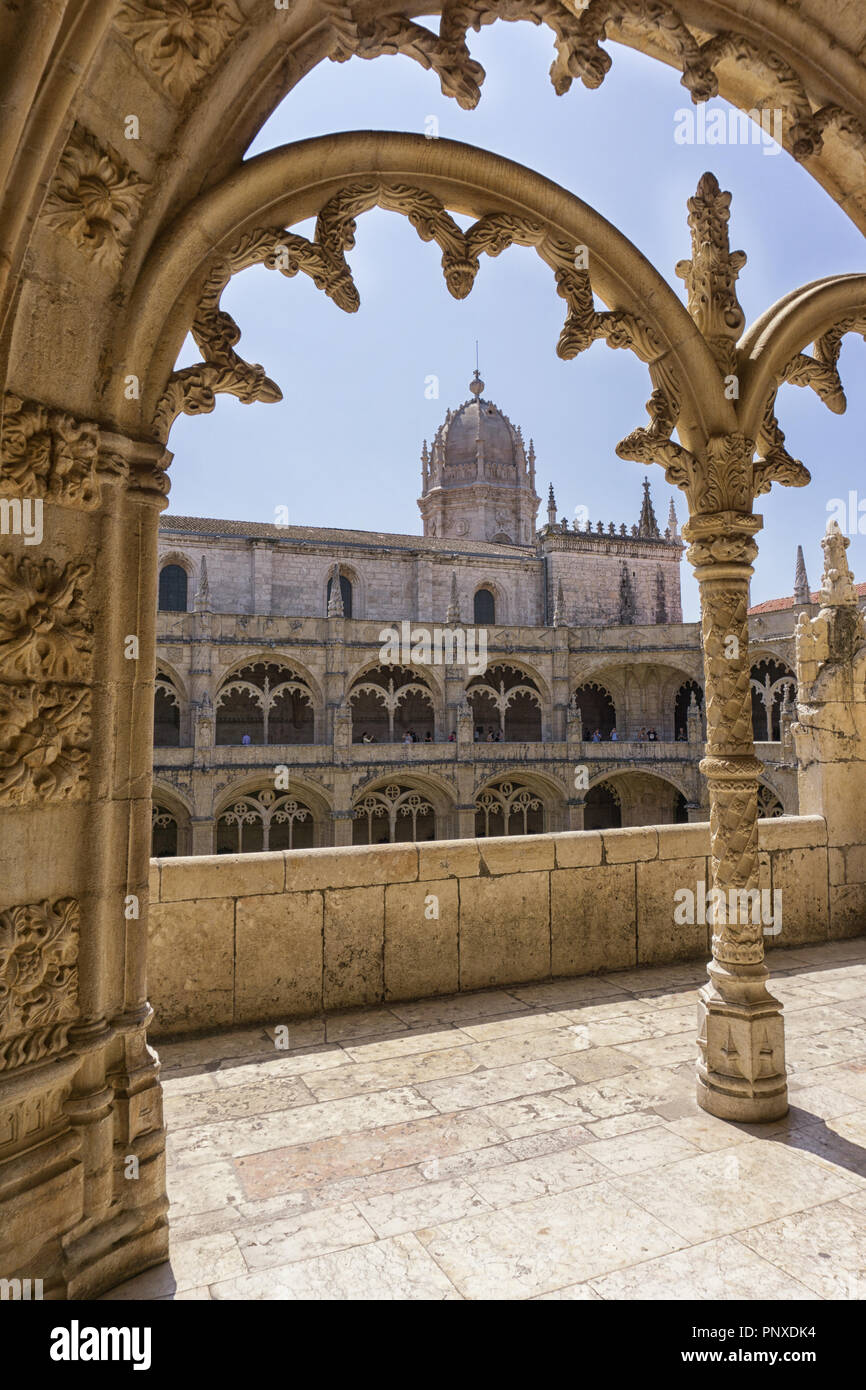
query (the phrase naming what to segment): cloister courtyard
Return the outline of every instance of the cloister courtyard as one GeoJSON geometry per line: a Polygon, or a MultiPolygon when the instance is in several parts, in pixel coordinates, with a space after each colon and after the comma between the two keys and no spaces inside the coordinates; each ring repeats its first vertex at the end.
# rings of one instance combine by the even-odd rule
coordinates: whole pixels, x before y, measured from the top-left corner
{"type": "Polygon", "coordinates": [[[132,1333],[148,1334],[139,1369],[202,1380],[227,1345],[241,1350],[245,1380],[286,1371],[286,1336],[261,1303],[586,1301],[580,1332],[647,1374],[646,1339],[609,1305],[666,1302],[675,1360],[696,1320],[712,1331],[732,1310],[821,1306],[853,1332],[866,1285],[866,531],[862,452],[866,367],[866,6],[855,0],[434,0],[255,0],[0,0],[0,1301],[37,1303],[56,1348],[22,1339],[35,1368],[66,1360],[133,1361],[132,1333]],[[80,1308],[86,1306],[97,1355],[79,1357],[80,1308]]]}
{"type": "Polygon", "coordinates": [[[258,1027],[160,1043],[172,1222],[168,1262],[114,1289],[108,1299],[405,1300],[503,1299],[658,1300],[862,1300],[866,1292],[866,943],[862,939],[772,952],[773,990],[785,1006],[790,1111],[772,1125],[730,1124],[700,1111],[694,1099],[694,1015],[704,963],[633,970],[321,1015],[290,1027],[286,1047],[276,1046],[273,1028],[258,1027]]]}

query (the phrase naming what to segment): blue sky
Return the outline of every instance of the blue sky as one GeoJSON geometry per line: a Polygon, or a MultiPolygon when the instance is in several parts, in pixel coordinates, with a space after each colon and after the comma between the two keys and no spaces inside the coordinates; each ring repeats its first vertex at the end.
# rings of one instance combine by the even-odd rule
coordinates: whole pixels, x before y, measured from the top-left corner
{"type": "MultiPolygon", "coordinates": [[[[616,459],[615,443],[646,418],[649,374],[633,355],[598,344],[571,362],[560,362],[554,350],[565,312],[550,271],[529,248],[511,248],[495,259],[485,257],[469,298],[455,302],[444,286],[436,243],[423,244],[404,217],[375,210],[359,219],[356,249],[349,255],[362,303],[358,314],[345,315],[302,275],[288,281],[258,267],[235,277],[222,300],[242,328],[241,354],[263,364],[285,393],[281,404],[245,406],[221,396],[211,416],[179,419],[172,430],[172,512],[273,522],[276,507],[287,506],[290,523],[419,533],[420,443],[432,437],[447,408],[467,399],[477,340],[486,395],[535,441],[542,521],[548,481],[553,481],[560,515],[585,505],[593,520],[636,522],[645,467],[616,459]],[[426,399],[425,382],[439,377],[439,399],[426,399]]],[[[548,78],[553,39],[547,27],[498,23],[470,36],[470,50],[488,71],[478,108],[468,113],[441,95],[437,77],[404,56],[321,64],[286,98],[259,133],[250,155],[295,140],[352,128],[424,131],[428,116],[438,117],[440,136],[473,143],[536,169],[577,194],[620,228],[684,296],[672,267],[690,253],[685,203],[706,168],[732,193],[731,242],[749,255],[738,286],[748,323],[794,286],[833,273],[866,269],[862,236],[828,195],[787,153],[767,154],[757,145],[686,145],[675,143],[676,112],[693,107],[676,71],[619,45],[608,44],[614,63],[601,89],[591,92],[578,83],[557,98],[548,78]]],[[[785,386],[777,408],[790,451],[805,462],[814,479],[807,489],[774,488],[757,503],[765,523],[752,591],[753,603],[792,592],[795,547],[803,543],[811,585],[817,587],[821,569],[820,543],[832,499],[857,491],[866,504],[866,343],[848,336],[840,362],[850,407],[844,417],[831,415],[813,392],[785,386]]],[[[658,519],[664,526],[672,494],[682,523],[686,502],[656,467],[649,470],[658,519]]],[[[848,554],[857,579],[866,580],[866,535],[856,534],[848,554]]],[[[683,562],[684,617],[698,617],[697,587],[683,562]]]]}

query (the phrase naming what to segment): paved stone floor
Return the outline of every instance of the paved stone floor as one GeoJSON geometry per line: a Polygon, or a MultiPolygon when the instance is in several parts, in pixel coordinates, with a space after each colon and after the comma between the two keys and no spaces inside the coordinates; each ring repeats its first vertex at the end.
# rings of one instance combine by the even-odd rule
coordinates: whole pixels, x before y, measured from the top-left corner
{"type": "Polygon", "coordinates": [[[866,939],[771,953],[775,990],[785,1005],[791,1108],[788,1118],[770,1126],[733,1125],[710,1118],[694,1104],[695,1002],[703,964],[636,970],[342,1013],[290,1027],[288,1051],[275,1049],[272,1029],[258,1028],[161,1045],[168,1133],[172,1260],[113,1291],[108,1298],[251,1299],[846,1299],[866,1297],[866,939]]]}

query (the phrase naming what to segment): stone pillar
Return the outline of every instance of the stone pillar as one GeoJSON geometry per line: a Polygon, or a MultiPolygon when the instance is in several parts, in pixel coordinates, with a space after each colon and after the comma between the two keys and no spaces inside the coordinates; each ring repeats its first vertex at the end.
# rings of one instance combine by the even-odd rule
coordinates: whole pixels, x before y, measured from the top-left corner
{"type": "Polygon", "coordinates": [[[799,813],[821,815],[826,819],[830,865],[830,934],[835,937],[854,936],[866,930],[866,830],[863,808],[866,803],[866,632],[846,554],[850,542],[833,520],[822,542],[825,564],[817,616],[800,615],[796,631],[797,692],[797,722],[792,726],[799,763],[799,813]]]}
{"type": "Polygon", "coordinates": [[[252,613],[256,614],[269,615],[272,610],[272,578],[273,546],[268,541],[252,541],[251,546],[251,567],[252,613]]]}
{"type": "Polygon", "coordinates": [[[687,740],[690,745],[698,745],[703,743],[704,739],[702,714],[695,697],[694,691],[692,691],[687,716],[687,740]]]}
{"type": "Polygon", "coordinates": [[[211,855],[216,852],[215,833],[215,823],[212,817],[193,817],[190,822],[191,830],[191,842],[190,855],[211,855]]]}
{"type": "MultiPolygon", "coordinates": [[[[709,788],[712,888],[721,890],[730,904],[730,890],[759,889],[757,790],[761,766],[753,751],[747,614],[752,563],[758,550],[754,537],[761,524],[760,517],[734,510],[693,515],[683,531],[700,588],[707,716],[707,754],[700,764],[709,788]]],[[[784,1057],[784,1034],[780,1003],[768,993],[761,921],[754,923],[740,896],[735,913],[714,919],[709,981],[700,994],[697,1084],[698,1105],[718,1117],[740,1121],[770,1121],[785,1115],[788,1106],[784,1057]]],[[[729,460],[735,451],[725,442],[729,460]]]]}
{"type": "Polygon", "coordinates": [[[87,1298],[167,1257],[164,1139],[158,1059],[144,1039],[150,1012],[145,985],[155,655],[157,520],[164,503],[166,450],[106,432],[39,403],[6,396],[0,461],[0,495],[36,499],[43,507],[43,538],[31,547],[22,535],[8,536],[0,562],[8,602],[0,627],[0,825],[4,864],[0,907],[0,1213],[0,1277],[41,1278],[46,1296],[87,1298]]]}
{"type": "Polygon", "coordinates": [[[585,799],[579,800],[575,798],[570,798],[567,803],[568,813],[568,829],[584,831],[585,799]]]}

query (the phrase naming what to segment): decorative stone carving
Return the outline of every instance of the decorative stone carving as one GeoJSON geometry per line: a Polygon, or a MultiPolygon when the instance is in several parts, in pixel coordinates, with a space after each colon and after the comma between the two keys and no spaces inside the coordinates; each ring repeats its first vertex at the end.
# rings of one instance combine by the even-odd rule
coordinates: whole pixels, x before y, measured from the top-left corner
{"type": "Polygon", "coordinates": [[[866,316],[848,318],[827,331],[814,343],[814,355],[799,353],[786,365],[768,398],[758,442],[762,452],[755,469],[755,491],[757,495],[768,491],[773,481],[801,487],[809,482],[811,475],[802,462],[793,458],[785,448],[785,436],[774,413],[778,386],[784,382],[803,387],[810,387],[833,413],[843,414],[848,406],[837,365],[841,349],[841,339],[849,332],[858,333],[866,339],[866,316]]]}
{"type": "Polygon", "coordinates": [[[39,562],[26,555],[17,561],[11,556],[0,556],[0,675],[6,679],[26,678],[82,681],[90,678],[92,654],[92,623],[81,597],[81,582],[91,574],[91,565],[75,561],[61,567],[52,559],[39,562]]]}
{"type": "Polygon", "coordinates": [[[676,263],[675,272],[685,282],[688,293],[688,309],[712,351],[722,373],[736,372],[736,343],[745,326],[745,316],[736,296],[736,280],[747,259],[743,251],[731,252],[728,234],[731,193],[722,191],[713,173],[705,173],[699,181],[695,196],[688,200],[688,223],[691,232],[692,258],[676,263]]]}
{"type": "Polygon", "coordinates": [[[115,20],[121,31],[132,41],[135,51],[160,80],[171,95],[179,102],[212,69],[229,41],[243,23],[243,16],[233,0],[124,0],[115,20]]]}
{"type": "MultiPolygon", "coordinates": [[[[4,398],[2,425],[0,432],[0,477],[3,489],[12,487],[25,494],[69,505],[93,508],[99,504],[98,469],[103,465],[98,455],[98,429],[94,422],[77,420],[69,414],[8,393],[4,398]]],[[[104,464],[106,471],[113,471],[109,459],[104,464]]]]}
{"type": "Polygon", "coordinates": [[[246,362],[233,350],[242,333],[233,318],[220,308],[220,299],[232,275],[255,264],[262,264],[291,278],[302,270],[312,278],[315,284],[348,313],[358,308],[360,301],[346,262],[328,256],[319,245],[278,227],[246,233],[229,253],[211,263],[191,332],[205,360],[198,364],[173,372],[155,413],[153,424],[158,437],[164,441],[176,416],[181,412],[192,415],[212,412],[217,393],[233,394],[244,403],[258,402],[273,403],[283,399],[280,387],[266,376],[263,366],[246,362]]]}
{"type": "Polygon", "coordinates": [[[147,185],[114,151],[103,149],[91,134],[76,122],[45,202],[44,217],[46,224],[67,236],[77,248],[113,272],[118,269],[133,233],[135,222],[147,185]]]}
{"type": "Polygon", "coordinates": [[[15,906],[0,912],[0,1070],[36,1060],[65,1046],[68,1026],[78,1015],[78,980],[77,963],[81,907],[74,898],[15,906]]]}
{"type": "Polygon", "coordinates": [[[51,682],[40,686],[28,684],[0,684],[0,805],[20,805],[77,798],[85,792],[88,773],[91,726],[91,692],[85,688],[51,682]]]}

